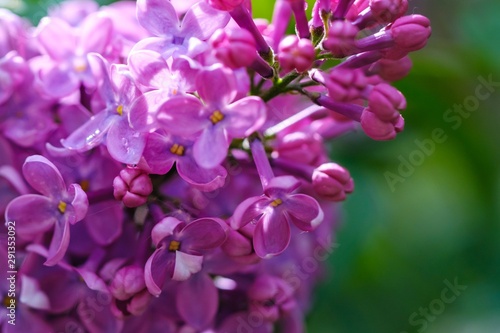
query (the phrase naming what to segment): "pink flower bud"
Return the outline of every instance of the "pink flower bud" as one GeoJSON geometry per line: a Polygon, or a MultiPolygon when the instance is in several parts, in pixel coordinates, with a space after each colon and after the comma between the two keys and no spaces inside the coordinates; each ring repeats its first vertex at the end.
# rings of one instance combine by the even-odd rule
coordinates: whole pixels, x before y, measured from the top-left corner
{"type": "Polygon", "coordinates": [[[224,11],[231,11],[243,3],[244,0],[208,0],[208,2],[213,8],[224,11]]]}
{"type": "Polygon", "coordinates": [[[362,70],[358,69],[334,69],[328,77],[329,79],[325,81],[329,96],[333,99],[340,102],[348,102],[360,98],[363,91],[367,85],[367,80],[362,70]]]}
{"type": "Polygon", "coordinates": [[[133,265],[134,266],[126,266],[117,271],[111,283],[110,287],[110,291],[115,298],[123,301],[129,299],[137,293],[146,288],[144,276],[144,271],[141,267],[133,265]]]}
{"type": "Polygon", "coordinates": [[[144,289],[144,290],[134,295],[130,301],[127,305],[127,311],[131,313],[133,315],[138,316],[142,314],[147,310],[149,305],[153,298],[153,295],[146,289],[144,289]]]}
{"type": "Polygon", "coordinates": [[[400,18],[395,21],[390,28],[395,43],[397,47],[405,49],[408,51],[413,51],[421,49],[426,45],[427,41],[431,34],[430,20],[426,17],[421,15],[409,15],[400,18]]]}
{"type": "Polygon", "coordinates": [[[147,173],[139,169],[124,168],[120,173],[113,181],[114,193],[114,197],[118,200],[123,201],[124,205],[130,208],[137,207],[145,203],[146,203],[148,195],[152,192],[153,188],[152,183],[147,173]]]}
{"type": "Polygon", "coordinates": [[[366,135],[375,140],[383,141],[387,140],[391,140],[395,138],[397,133],[402,131],[404,127],[404,120],[401,115],[391,121],[384,121],[379,118],[367,108],[363,112],[361,116],[361,125],[366,135]]]}
{"type": "Polygon", "coordinates": [[[392,86],[386,83],[382,83],[377,85],[376,85],[370,93],[368,100],[369,109],[372,113],[376,114],[379,119],[383,121],[391,121],[399,117],[399,110],[402,110],[406,108],[406,101],[402,93],[398,90],[392,86]]]}
{"type": "Polygon", "coordinates": [[[335,163],[325,163],[314,170],[312,177],[312,184],[316,193],[326,199],[334,201],[340,201],[345,200],[347,193],[351,193],[354,189],[354,184],[349,172],[346,169],[335,163]]]}
{"type": "Polygon", "coordinates": [[[402,16],[406,12],[408,8],[408,4],[407,0],[371,0],[369,5],[374,19],[380,23],[389,23],[402,16]]]}
{"type": "Polygon", "coordinates": [[[407,76],[410,71],[412,67],[412,61],[408,56],[404,56],[403,58],[395,60],[389,59],[382,59],[378,61],[370,67],[370,72],[377,74],[383,79],[387,81],[392,82],[397,81],[407,76]]]}
{"type": "Polygon", "coordinates": [[[353,53],[356,49],[355,44],[355,38],[359,31],[350,21],[344,20],[334,20],[331,24],[327,37],[323,43],[323,48],[331,52],[334,57],[342,58],[353,53]]]}
{"type": "Polygon", "coordinates": [[[299,72],[303,72],[310,69],[315,59],[315,52],[314,47],[309,39],[300,39],[294,35],[289,35],[282,40],[279,45],[277,57],[282,69],[287,72],[295,69],[299,72]]]}
{"type": "Polygon", "coordinates": [[[264,317],[265,320],[272,322],[276,321],[285,313],[289,312],[296,306],[296,302],[293,297],[293,289],[288,283],[281,279],[270,275],[260,275],[255,281],[248,291],[248,295],[250,300],[250,310],[260,314],[264,317]]]}
{"type": "Polygon", "coordinates": [[[227,30],[220,29],[216,31],[209,41],[213,48],[216,57],[226,66],[233,69],[250,66],[253,63],[257,56],[256,45],[255,41],[251,33],[245,29],[237,28],[235,29],[225,29],[227,30]]]}

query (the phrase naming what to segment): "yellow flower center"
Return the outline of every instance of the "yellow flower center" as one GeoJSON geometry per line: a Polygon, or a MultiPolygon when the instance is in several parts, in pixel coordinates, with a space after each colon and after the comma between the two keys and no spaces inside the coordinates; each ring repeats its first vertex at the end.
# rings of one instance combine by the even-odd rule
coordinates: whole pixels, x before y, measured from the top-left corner
{"type": "Polygon", "coordinates": [[[282,204],[284,202],[280,199],[278,198],[276,199],[270,203],[270,206],[275,208],[276,207],[282,204]]]}
{"type": "Polygon", "coordinates": [[[66,210],[67,205],[68,204],[62,201],[60,201],[58,205],[58,209],[62,215],[63,214],[64,214],[66,210]]]}
{"type": "Polygon", "coordinates": [[[169,245],[169,246],[168,250],[172,252],[177,251],[179,250],[180,246],[180,242],[175,240],[172,240],[169,245]]]}
{"type": "Polygon", "coordinates": [[[116,111],[121,117],[123,114],[123,105],[118,105],[116,109],[116,111]]]}
{"type": "Polygon", "coordinates": [[[185,147],[181,145],[177,144],[175,144],[170,148],[170,152],[179,156],[183,156],[185,151],[185,147]]]}
{"type": "Polygon", "coordinates": [[[209,118],[214,125],[221,121],[225,118],[224,114],[221,111],[217,110],[211,114],[209,118]]]}
{"type": "Polygon", "coordinates": [[[3,299],[3,303],[2,301],[4,307],[8,307],[11,303],[11,300],[15,299],[6,295],[3,299]]]}
{"type": "Polygon", "coordinates": [[[89,188],[90,184],[88,180],[82,180],[81,182],[80,180],[80,185],[83,191],[87,192],[89,188]]]}

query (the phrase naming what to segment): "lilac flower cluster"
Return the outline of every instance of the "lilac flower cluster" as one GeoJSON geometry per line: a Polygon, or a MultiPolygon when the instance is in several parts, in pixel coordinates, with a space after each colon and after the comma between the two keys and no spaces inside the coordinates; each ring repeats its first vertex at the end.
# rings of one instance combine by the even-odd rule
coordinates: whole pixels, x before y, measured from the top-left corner
{"type": "MultiPolygon", "coordinates": [[[[163,332],[275,332],[304,332],[303,322],[310,305],[311,292],[322,273],[320,265],[332,250],[331,236],[337,220],[337,203],[354,189],[348,170],[329,160],[325,143],[358,127],[375,140],[392,140],[405,124],[400,113],[406,106],[405,98],[390,82],[403,78],[412,67],[407,53],[423,48],[431,32],[428,19],[419,15],[406,15],[408,0],[316,0],[309,20],[305,0],[276,0],[272,22],[252,19],[251,0],[143,0],[123,2],[100,8],[92,0],[60,3],[35,28],[8,10],[0,10],[0,211],[6,220],[16,224],[17,246],[17,326],[8,325],[2,313],[2,332],[163,332]],[[294,16],[296,34],[287,35],[287,27],[294,16]]],[[[0,279],[2,304],[9,304],[7,279],[0,279]]],[[[2,237],[0,251],[7,249],[2,237]]]]}

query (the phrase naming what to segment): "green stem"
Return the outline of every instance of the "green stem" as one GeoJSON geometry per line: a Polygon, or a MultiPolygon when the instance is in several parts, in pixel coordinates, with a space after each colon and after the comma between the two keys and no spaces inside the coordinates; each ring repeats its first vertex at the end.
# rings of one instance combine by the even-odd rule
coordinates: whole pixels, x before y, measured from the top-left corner
{"type": "Polygon", "coordinates": [[[266,102],[277,96],[286,90],[286,89],[290,83],[300,76],[300,74],[295,71],[293,71],[282,78],[278,78],[274,84],[267,92],[263,93],[260,97],[266,102]]]}

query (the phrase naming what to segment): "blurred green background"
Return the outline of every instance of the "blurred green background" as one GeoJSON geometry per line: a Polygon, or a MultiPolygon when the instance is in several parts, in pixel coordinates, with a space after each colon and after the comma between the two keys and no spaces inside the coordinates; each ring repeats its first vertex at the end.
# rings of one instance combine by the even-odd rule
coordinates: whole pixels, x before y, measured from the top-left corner
{"type": "MultiPolygon", "coordinates": [[[[414,68],[408,77],[395,85],[406,95],[408,107],[404,114],[407,128],[392,142],[373,142],[360,133],[351,134],[335,141],[331,150],[332,159],[349,168],[357,188],[343,206],[343,221],[337,233],[338,248],[329,259],[327,277],[317,290],[314,307],[307,319],[309,333],[411,333],[416,332],[439,333],[500,333],[500,192],[500,150],[498,146],[500,139],[500,84],[491,87],[490,96],[469,107],[475,111],[461,115],[453,112],[453,108],[475,100],[476,89],[481,83],[479,76],[500,83],[500,20],[500,2],[496,0],[452,1],[411,0],[410,12],[426,15],[432,20],[433,34],[427,48],[412,55],[414,68]],[[417,157],[419,148],[415,142],[431,139],[434,129],[442,129],[447,138],[445,142],[436,144],[433,152],[424,156],[414,168],[391,186],[386,179],[387,171],[397,176],[401,161],[417,157]],[[454,295],[446,291],[447,282],[466,286],[454,300],[446,303],[441,300],[443,291],[448,298],[454,295]]],[[[36,19],[55,1],[32,1],[25,9],[27,14],[36,19]]],[[[256,17],[269,17],[274,0],[253,0],[256,17]]]]}

